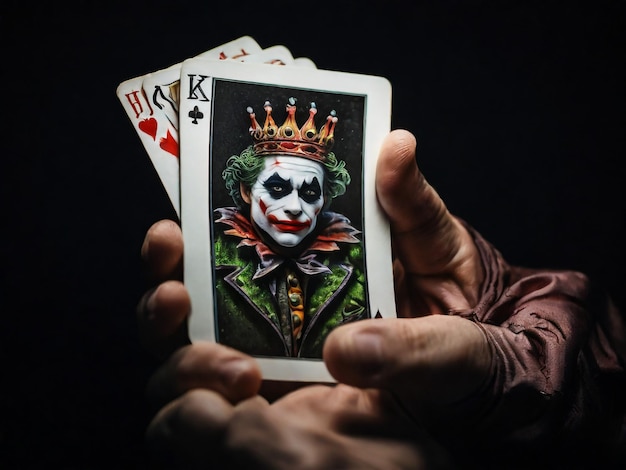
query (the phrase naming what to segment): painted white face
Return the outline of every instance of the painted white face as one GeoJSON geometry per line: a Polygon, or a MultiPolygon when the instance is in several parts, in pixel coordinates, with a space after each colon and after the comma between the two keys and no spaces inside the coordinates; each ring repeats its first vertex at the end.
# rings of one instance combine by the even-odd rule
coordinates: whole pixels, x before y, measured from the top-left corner
{"type": "Polygon", "coordinates": [[[251,216],[255,224],[272,238],[279,245],[289,247],[297,246],[303,239],[315,229],[318,215],[324,204],[323,190],[324,180],[324,170],[320,163],[303,158],[290,156],[273,156],[265,158],[265,167],[258,176],[256,183],[252,186],[249,197],[251,216]]]}

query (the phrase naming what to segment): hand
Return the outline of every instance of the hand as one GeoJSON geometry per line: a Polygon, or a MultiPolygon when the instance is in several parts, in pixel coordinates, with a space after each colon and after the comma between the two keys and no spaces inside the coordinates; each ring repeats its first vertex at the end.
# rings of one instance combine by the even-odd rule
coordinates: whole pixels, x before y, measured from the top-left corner
{"type": "Polygon", "coordinates": [[[192,468],[210,463],[215,468],[302,468],[390,468],[450,468],[449,460],[444,451],[414,422],[408,418],[389,393],[375,390],[366,391],[347,386],[311,386],[297,390],[270,404],[255,392],[259,389],[261,378],[254,359],[219,344],[207,343],[189,344],[185,321],[190,309],[189,295],[181,282],[167,279],[181,275],[182,239],[179,227],[172,221],[160,221],[149,230],[142,251],[154,282],[164,281],[145,295],[138,307],[138,318],[144,346],[162,359],[170,356],[152,378],[148,387],[148,395],[158,412],[147,430],[148,448],[156,466],[164,468],[192,468]]]}
{"type": "MultiPolygon", "coordinates": [[[[277,454],[282,462],[339,461],[367,459],[374,467],[373,454],[385,460],[397,454],[399,468],[415,468],[420,459],[437,460],[426,449],[436,448],[417,423],[432,425],[430,417],[476,391],[487,378],[491,359],[485,336],[474,323],[461,317],[429,314],[467,311],[476,302],[483,274],[478,253],[465,227],[449,214],[443,202],[419,172],[415,162],[415,139],[407,131],[393,131],[384,143],[377,171],[378,200],[390,219],[395,257],[394,271],[399,316],[420,318],[357,322],[335,330],[327,340],[324,355],[328,368],[339,382],[357,387],[308,387],[291,393],[271,404],[255,395],[260,386],[260,376],[253,359],[220,345],[197,344],[177,350],[154,377],[149,388],[157,406],[167,404],[155,418],[147,436],[157,450],[201,462],[217,455],[276,465],[277,454]]],[[[140,306],[140,322],[146,347],[164,357],[171,353],[182,340],[187,344],[185,319],[189,311],[189,300],[183,284],[171,280],[160,285],[140,306]]],[[[174,222],[160,222],[148,232],[142,253],[159,281],[181,273],[182,246],[180,231],[174,222]]]]}
{"type": "Polygon", "coordinates": [[[416,166],[416,141],[412,134],[405,131],[394,131],[387,138],[381,150],[377,167],[376,186],[379,201],[390,222],[394,255],[394,273],[398,316],[418,318],[353,323],[332,332],[325,344],[324,359],[331,374],[340,382],[362,388],[374,387],[389,390],[400,399],[406,409],[420,422],[431,421],[434,426],[452,405],[475,393],[488,378],[492,359],[486,337],[474,322],[456,315],[432,315],[466,312],[476,305],[484,275],[480,258],[473,240],[463,225],[449,213],[444,203],[416,166]]]}
{"type": "Polygon", "coordinates": [[[191,299],[182,281],[183,245],[181,228],[172,220],[163,220],[154,224],[147,233],[142,248],[142,254],[150,279],[157,287],[148,291],[142,298],[137,309],[140,338],[144,348],[158,358],[166,362],[153,376],[149,385],[149,395],[158,403],[169,400],[188,389],[207,387],[214,390],[233,402],[255,395],[261,386],[261,376],[259,368],[253,358],[230,348],[212,343],[190,344],[186,321],[191,309],[191,299]],[[176,384],[169,379],[175,375],[176,384]]]}

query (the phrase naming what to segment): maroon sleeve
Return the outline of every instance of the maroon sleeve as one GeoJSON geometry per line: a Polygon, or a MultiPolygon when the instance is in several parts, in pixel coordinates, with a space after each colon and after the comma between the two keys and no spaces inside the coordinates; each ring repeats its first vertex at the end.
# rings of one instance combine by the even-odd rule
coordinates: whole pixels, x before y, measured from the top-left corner
{"type": "Polygon", "coordinates": [[[626,396],[626,351],[626,331],[623,318],[608,298],[595,288],[584,274],[575,271],[537,270],[509,266],[498,251],[467,225],[481,256],[485,273],[480,300],[473,310],[463,315],[477,323],[488,338],[492,348],[493,358],[491,379],[477,395],[459,406],[467,412],[472,434],[468,440],[467,428],[463,431],[465,443],[477,448],[493,447],[523,450],[530,453],[545,453],[562,447],[574,452],[577,445],[607,454],[625,443],[617,444],[623,431],[626,396]]]}

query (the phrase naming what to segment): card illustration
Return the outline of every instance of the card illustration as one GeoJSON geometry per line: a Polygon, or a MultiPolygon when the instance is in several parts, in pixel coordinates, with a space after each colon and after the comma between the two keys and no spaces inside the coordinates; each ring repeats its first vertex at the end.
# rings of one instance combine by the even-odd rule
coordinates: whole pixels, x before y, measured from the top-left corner
{"type": "MultiPolygon", "coordinates": [[[[284,90],[255,86],[250,90],[231,82],[217,82],[214,94],[214,135],[224,135],[231,125],[239,125],[250,133],[241,140],[245,148],[237,149],[229,139],[214,139],[210,169],[212,188],[212,240],[214,266],[216,341],[256,356],[278,356],[321,359],[324,339],[332,329],[342,324],[372,317],[368,303],[362,235],[362,188],[360,184],[362,169],[360,127],[349,120],[342,127],[335,109],[327,110],[328,117],[317,115],[316,102],[310,100],[306,117],[296,97],[284,97],[284,90]],[[233,105],[232,99],[243,94],[257,100],[263,116],[258,122],[253,107],[246,109],[251,121],[247,127],[241,118],[234,122],[221,115],[233,105]],[[349,166],[341,156],[349,152],[343,145],[338,156],[333,150],[337,123],[344,132],[352,131],[354,143],[349,166]],[[334,200],[341,197],[346,199],[342,213],[334,211],[334,200]],[[271,101],[263,101],[263,97],[270,95],[279,102],[287,103],[274,111],[271,101]],[[230,197],[230,201],[221,201],[225,191],[230,197]],[[321,117],[322,124],[318,131],[316,121],[321,117]],[[298,125],[296,114],[302,119],[298,125]]],[[[363,115],[364,97],[350,97],[350,103],[355,116],[363,115]]],[[[336,98],[317,93],[312,98],[335,106],[336,98]]],[[[244,105],[238,116],[243,117],[244,105]]]]}
{"type": "Polygon", "coordinates": [[[321,359],[324,340],[333,329],[348,322],[395,316],[389,233],[374,196],[373,175],[379,144],[389,129],[390,89],[385,79],[334,72],[281,67],[279,71],[269,71],[267,66],[251,64],[211,64],[197,59],[184,62],[181,74],[181,159],[182,223],[185,240],[185,281],[192,297],[191,340],[214,340],[257,357],[266,379],[332,381],[321,359]]]}

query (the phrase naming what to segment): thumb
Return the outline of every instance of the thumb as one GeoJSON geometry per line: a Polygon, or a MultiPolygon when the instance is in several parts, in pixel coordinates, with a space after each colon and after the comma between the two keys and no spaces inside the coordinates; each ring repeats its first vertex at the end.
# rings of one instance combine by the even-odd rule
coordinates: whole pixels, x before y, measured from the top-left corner
{"type": "Polygon", "coordinates": [[[380,388],[390,390],[401,396],[444,404],[451,404],[468,396],[479,389],[487,380],[491,366],[491,350],[486,337],[480,327],[473,322],[458,316],[432,315],[418,318],[376,319],[358,322],[337,328],[327,338],[324,349],[324,359],[329,371],[338,382],[362,388],[380,388]]]}
{"type": "Polygon", "coordinates": [[[416,161],[416,139],[410,132],[403,130],[395,130],[388,134],[381,147],[377,163],[376,182],[376,191],[379,202],[389,221],[396,254],[402,261],[407,272],[422,275],[437,275],[445,273],[451,273],[473,255],[467,251],[473,244],[464,227],[451,215],[443,201],[418,168],[416,161]]]}
{"type": "Polygon", "coordinates": [[[479,287],[484,276],[479,254],[468,231],[448,210],[445,204],[433,187],[427,182],[417,165],[415,156],[416,139],[409,131],[395,130],[388,134],[381,147],[377,163],[376,186],[378,200],[389,221],[394,254],[398,273],[402,273],[403,284],[397,284],[396,296],[403,316],[420,314],[419,299],[427,306],[430,313],[462,310],[469,308],[478,301],[479,287]]]}

